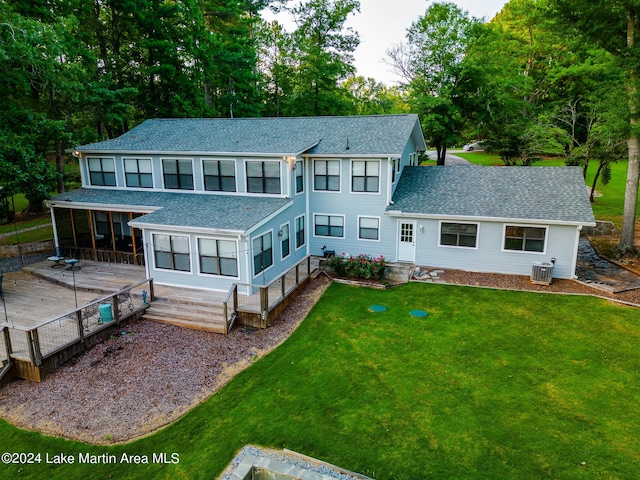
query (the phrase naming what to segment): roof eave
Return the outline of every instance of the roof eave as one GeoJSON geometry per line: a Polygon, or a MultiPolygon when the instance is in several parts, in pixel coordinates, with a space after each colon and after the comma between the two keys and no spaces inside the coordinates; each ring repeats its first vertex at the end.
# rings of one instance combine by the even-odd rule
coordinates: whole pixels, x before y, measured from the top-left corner
{"type": "Polygon", "coordinates": [[[509,223],[528,224],[544,224],[548,225],[579,226],[596,226],[595,221],[591,222],[574,220],[570,221],[546,219],[516,218],[518,217],[499,217],[477,216],[454,215],[432,214],[405,212],[397,210],[391,210],[384,213],[390,217],[403,218],[416,218],[421,219],[444,220],[470,221],[481,222],[509,223]]]}

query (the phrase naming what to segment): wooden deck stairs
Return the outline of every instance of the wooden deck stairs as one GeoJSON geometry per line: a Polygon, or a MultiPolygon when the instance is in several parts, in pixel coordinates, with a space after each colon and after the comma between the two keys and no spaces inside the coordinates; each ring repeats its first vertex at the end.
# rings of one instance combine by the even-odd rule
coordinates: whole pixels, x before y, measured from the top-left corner
{"type": "Polygon", "coordinates": [[[220,293],[184,288],[160,286],[155,286],[154,291],[155,298],[145,313],[144,319],[195,329],[220,333],[224,333],[223,301],[220,293]]]}

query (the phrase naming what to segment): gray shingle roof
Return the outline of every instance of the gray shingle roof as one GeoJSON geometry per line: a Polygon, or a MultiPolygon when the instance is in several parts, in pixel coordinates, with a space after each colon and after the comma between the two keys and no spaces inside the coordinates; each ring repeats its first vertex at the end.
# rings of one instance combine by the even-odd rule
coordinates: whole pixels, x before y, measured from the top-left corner
{"type": "Polygon", "coordinates": [[[290,202],[287,198],[275,198],[170,192],[151,192],[84,188],[58,195],[49,201],[52,205],[60,207],[70,204],[84,204],[95,209],[112,207],[127,208],[136,207],[142,210],[161,207],[161,208],[136,219],[139,222],[161,226],[184,227],[238,231],[244,232],[290,202]]]}
{"type": "Polygon", "coordinates": [[[581,224],[591,224],[595,222],[582,173],[580,167],[499,167],[453,166],[449,167],[406,167],[401,177],[393,198],[394,203],[387,208],[388,213],[398,213],[439,216],[474,217],[541,220],[551,222],[567,222],[581,224]]]}
{"type": "Polygon", "coordinates": [[[181,119],[155,119],[147,120],[123,135],[114,139],[77,147],[80,152],[154,152],[243,153],[289,155],[307,152],[319,155],[356,155],[363,154],[398,155],[403,152],[408,138],[413,135],[419,149],[425,148],[417,114],[400,115],[329,117],[264,118],[241,118],[237,119],[215,118],[181,119]]]}

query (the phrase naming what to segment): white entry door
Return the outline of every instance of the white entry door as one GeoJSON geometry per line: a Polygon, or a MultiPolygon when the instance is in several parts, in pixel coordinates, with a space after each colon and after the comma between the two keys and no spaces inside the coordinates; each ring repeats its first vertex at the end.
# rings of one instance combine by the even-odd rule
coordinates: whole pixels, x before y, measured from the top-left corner
{"type": "Polygon", "coordinates": [[[416,226],[416,222],[408,221],[400,221],[398,224],[398,233],[399,237],[398,248],[398,261],[415,262],[416,244],[415,234],[416,226]]]}

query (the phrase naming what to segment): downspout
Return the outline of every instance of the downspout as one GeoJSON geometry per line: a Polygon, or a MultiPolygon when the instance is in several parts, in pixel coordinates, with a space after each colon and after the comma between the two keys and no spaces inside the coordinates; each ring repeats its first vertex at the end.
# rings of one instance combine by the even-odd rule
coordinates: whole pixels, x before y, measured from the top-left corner
{"type": "Polygon", "coordinates": [[[577,265],[577,258],[578,254],[579,242],[580,233],[583,227],[584,226],[580,225],[576,227],[576,236],[574,244],[574,252],[572,258],[573,258],[572,262],[571,271],[571,278],[577,279],[576,271],[577,265]]]}

